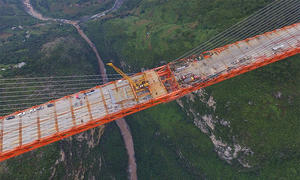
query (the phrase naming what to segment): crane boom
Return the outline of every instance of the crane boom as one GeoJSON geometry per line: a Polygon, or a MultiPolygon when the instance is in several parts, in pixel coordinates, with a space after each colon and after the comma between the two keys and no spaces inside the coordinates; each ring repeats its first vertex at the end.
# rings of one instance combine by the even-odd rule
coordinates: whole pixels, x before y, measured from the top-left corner
{"type": "Polygon", "coordinates": [[[130,84],[130,88],[131,87],[135,97],[136,101],[138,101],[138,97],[136,93],[137,87],[137,86],[130,77],[126,75],[123,71],[111,63],[107,63],[108,66],[110,66],[118,73],[124,78],[129,81],[127,82],[130,84]]]}
{"type": "Polygon", "coordinates": [[[111,63],[107,63],[108,66],[110,66],[118,73],[124,78],[127,80],[128,80],[128,81],[135,89],[136,90],[137,89],[136,85],[130,77],[126,75],[123,71],[111,63]]]}

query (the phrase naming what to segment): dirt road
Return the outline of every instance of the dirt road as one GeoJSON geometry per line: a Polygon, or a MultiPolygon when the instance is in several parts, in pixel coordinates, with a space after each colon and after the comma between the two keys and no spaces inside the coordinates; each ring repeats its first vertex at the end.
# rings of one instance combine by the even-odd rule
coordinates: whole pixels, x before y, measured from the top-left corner
{"type": "MultiPolygon", "coordinates": [[[[108,82],[108,80],[105,66],[95,45],[94,44],[83,31],[80,27],[78,23],[79,23],[79,21],[75,21],[64,19],[57,19],[53,18],[45,17],[41,14],[33,9],[32,5],[30,4],[30,0],[23,0],[23,2],[26,12],[35,18],[45,21],[51,21],[60,22],[64,23],[69,24],[75,27],[80,35],[89,45],[92,49],[95,54],[97,59],[100,72],[102,76],[102,79],[104,83],[108,82]]],[[[128,169],[130,177],[128,178],[131,180],[137,180],[137,167],[135,159],[135,154],[133,141],[131,133],[129,127],[124,118],[120,118],[122,119],[115,120],[119,128],[123,138],[128,155],[128,169]]],[[[92,16],[91,17],[90,19],[93,19],[101,17],[112,11],[117,9],[121,6],[124,1],[125,0],[116,0],[113,7],[108,10],[105,11],[92,16]]]]}

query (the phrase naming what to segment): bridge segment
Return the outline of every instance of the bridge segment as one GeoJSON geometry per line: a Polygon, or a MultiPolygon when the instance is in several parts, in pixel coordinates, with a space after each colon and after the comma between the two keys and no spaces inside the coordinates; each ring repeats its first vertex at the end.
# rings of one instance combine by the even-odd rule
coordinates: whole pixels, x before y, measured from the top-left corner
{"type": "Polygon", "coordinates": [[[142,87],[138,90],[134,89],[126,79],[122,79],[115,81],[83,91],[21,111],[0,118],[0,161],[4,160],[73,135],[101,125],[164,102],[172,101],[196,90],[216,83],[268,64],[294,55],[300,53],[300,23],[298,23],[241,41],[221,47],[216,49],[175,61],[163,66],[150,70],[136,74],[130,77],[137,82],[147,82],[150,86],[142,87]]]}

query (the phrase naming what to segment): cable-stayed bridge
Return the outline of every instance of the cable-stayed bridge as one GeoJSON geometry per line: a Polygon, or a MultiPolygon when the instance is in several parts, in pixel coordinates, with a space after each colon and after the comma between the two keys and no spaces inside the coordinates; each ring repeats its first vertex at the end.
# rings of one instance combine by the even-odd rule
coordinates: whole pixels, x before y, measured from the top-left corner
{"type": "MultiPolygon", "coordinates": [[[[126,79],[120,79],[101,85],[39,105],[7,115],[0,117],[0,161],[4,160],[59,140],[120,118],[156,105],[162,103],[174,100],[194,91],[271,63],[281,60],[299,53],[300,51],[300,26],[299,1],[277,1],[254,14],[253,16],[259,26],[252,24],[255,21],[251,18],[236,25],[231,31],[226,31],[219,36],[207,42],[206,46],[202,45],[189,52],[180,58],[166,65],[142,72],[130,75],[133,82],[138,83],[140,87],[135,87],[126,79]],[[278,13],[272,17],[264,15],[274,11],[278,13]],[[215,47],[210,50],[203,50],[208,47],[215,47]],[[251,26],[253,30],[249,30],[251,26]],[[273,28],[271,32],[269,28],[273,28]]],[[[8,81],[1,84],[9,85],[8,81]]],[[[60,83],[58,79],[55,83],[60,83]]]]}

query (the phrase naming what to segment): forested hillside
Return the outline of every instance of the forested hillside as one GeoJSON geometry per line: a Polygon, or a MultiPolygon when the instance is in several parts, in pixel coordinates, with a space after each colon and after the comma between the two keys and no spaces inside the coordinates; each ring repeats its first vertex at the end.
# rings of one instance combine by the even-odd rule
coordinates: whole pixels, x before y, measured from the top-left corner
{"type": "Polygon", "coordinates": [[[37,10],[43,14],[47,16],[58,18],[75,19],[81,18],[84,16],[92,15],[103,11],[113,6],[114,0],[66,0],[60,1],[46,0],[31,0],[31,2],[35,8],[37,10]]]}

